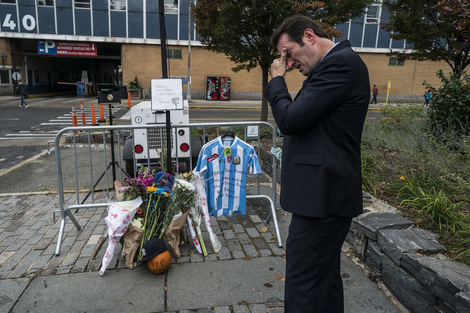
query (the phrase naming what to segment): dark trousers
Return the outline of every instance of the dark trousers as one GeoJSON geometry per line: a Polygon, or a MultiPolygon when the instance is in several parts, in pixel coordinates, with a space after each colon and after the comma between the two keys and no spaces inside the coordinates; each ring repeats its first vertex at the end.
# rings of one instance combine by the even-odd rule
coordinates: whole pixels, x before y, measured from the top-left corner
{"type": "Polygon", "coordinates": [[[313,218],[293,214],[286,245],[286,261],[285,306],[285,313],[344,313],[343,285],[340,270],[340,258],[341,248],[351,225],[352,218],[335,217],[313,218]]]}
{"type": "Polygon", "coordinates": [[[28,105],[25,99],[25,96],[24,95],[20,95],[21,100],[21,104],[19,104],[23,106],[24,105],[28,105]]]}
{"type": "Polygon", "coordinates": [[[370,103],[371,105],[374,101],[377,105],[377,94],[373,94],[373,97],[370,103]]]}

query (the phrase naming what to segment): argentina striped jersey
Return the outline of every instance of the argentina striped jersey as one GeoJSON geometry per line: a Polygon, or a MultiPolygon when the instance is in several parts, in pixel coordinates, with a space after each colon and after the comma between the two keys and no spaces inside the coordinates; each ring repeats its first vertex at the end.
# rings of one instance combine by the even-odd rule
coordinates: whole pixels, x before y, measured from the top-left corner
{"type": "Polygon", "coordinates": [[[223,139],[219,137],[207,143],[202,147],[195,170],[206,180],[206,190],[209,209],[211,215],[216,216],[246,213],[246,192],[247,174],[259,174],[261,171],[257,155],[253,147],[235,136],[235,139],[223,139]]]}

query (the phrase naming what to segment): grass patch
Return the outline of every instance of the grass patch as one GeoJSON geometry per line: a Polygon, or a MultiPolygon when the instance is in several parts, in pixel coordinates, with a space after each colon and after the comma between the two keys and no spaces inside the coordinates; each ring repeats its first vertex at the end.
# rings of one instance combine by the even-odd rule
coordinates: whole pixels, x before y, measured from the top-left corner
{"type": "Polygon", "coordinates": [[[455,260],[470,264],[470,141],[468,136],[451,133],[438,133],[431,131],[426,116],[426,109],[419,105],[404,105],[400,106],[388,106],[381,109],[384,117],[373,123],[365,123],[362,143],[363,189],[386,202],[398,208],[403,215],[417,223],[418,227],[426,229],[436,234],[440,243],[448,249],[448,256],[455,260]]]}

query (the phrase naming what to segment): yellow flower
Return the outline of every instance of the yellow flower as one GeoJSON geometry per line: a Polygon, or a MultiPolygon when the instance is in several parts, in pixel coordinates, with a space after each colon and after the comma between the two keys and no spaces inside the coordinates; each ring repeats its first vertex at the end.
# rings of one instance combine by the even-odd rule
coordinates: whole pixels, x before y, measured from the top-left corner
{"type": "Polygon", "coordinates": [[[400,180],[406,181],[406,179],[403,175],[402,177],[401,175],[400,180]]]}
{"type": "Polygon", "coordinates": [[[146,190],[149,192],[155,192],[157,188],[152,186],[149,187],[148,186],[146,190]]]}

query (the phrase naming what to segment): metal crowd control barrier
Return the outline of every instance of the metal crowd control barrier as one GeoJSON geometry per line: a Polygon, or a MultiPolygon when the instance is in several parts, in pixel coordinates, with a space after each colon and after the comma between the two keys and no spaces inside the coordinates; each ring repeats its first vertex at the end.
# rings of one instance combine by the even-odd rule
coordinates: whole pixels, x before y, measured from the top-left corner
{"type": "MultiPolygon", "coordinates": [[[[127,175],[122,166],[122,141],[132,133],[140,129],[146,129],[165,128],[165,125],[157,124],[150,124],[146,125],[96,126],[85,126],[67,127],[58,132],[54,141],[58,184],[59,201],[60,209],[55,211],[53,216],[55,222],[55,212],[60,212],[60,225],[55,254],[59,256],[67,218],[68,217],[79,231],[81,228],[72,211],[82,209],[108,207],[113,201],[114,193],[110,194],[116,175],[116,167],[119,167],[119,182],[127,175]],[[64,193],[75,193],[76,199],[75,204],[66,204],[64,193]],[[64,134],[71,134],[71,142],[64,145],[60,144],[64,134]],[[97,172],[102,172],[97,181],[93,175],[97,172]],[[117,161],[114,147],[117,143],[117,161]],[[110,185],[109,175],[113,176],[113,180],[110,185]],[[81,197],[82,193],[87,193],[85,197],[81,197]],[[67,172],[64,176],[64,168],[67,172]]],[[[207,130],[214,136],[218,137],[221,130],[225,131],[224,127],[244,127],[245,141],[247,137],[247,127],[252,126],[258,126],[257,140],[258,144],[257,154],[260,158],[260,131],[262,127],[268,127],[271,131],[273,148],[276,148],[276,132],[273,126],[265,121],[253,122],[201,123],[195,123],[171,125],[172,131],[175,132],[176,128],[202,129],[203,144],[206,144],[207,130]]],[[[272,218],[279,247],[282,247],[275,207],[276,201],[277,167],[275,158],[273,155],[272,166],[272,197],[260,194],[260,179],[258,174],[257,195],[247,195],[247,199],[268,199],[271,210],[266,222],[269,224],[272,218]]],[[[195,164],[190,160],[190,169],[194,168],[195,164]]],[[[173,136],[176,140],[176,147],[178,147],[178,136],[173,136]]],[[[176,153],[176,163],[179,157],[176,153]]],[[[151,165],[149,159],[147,165],[151,165]]]]}

